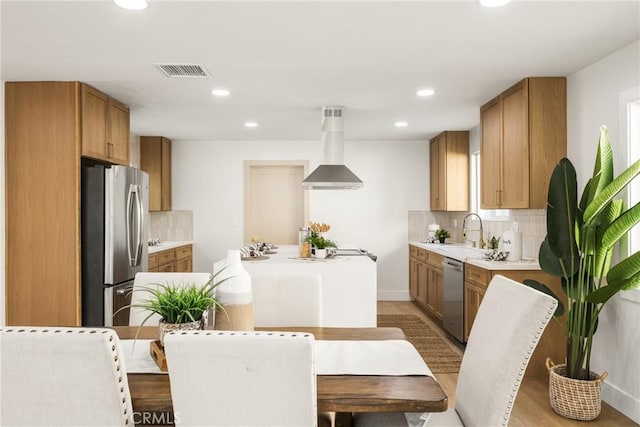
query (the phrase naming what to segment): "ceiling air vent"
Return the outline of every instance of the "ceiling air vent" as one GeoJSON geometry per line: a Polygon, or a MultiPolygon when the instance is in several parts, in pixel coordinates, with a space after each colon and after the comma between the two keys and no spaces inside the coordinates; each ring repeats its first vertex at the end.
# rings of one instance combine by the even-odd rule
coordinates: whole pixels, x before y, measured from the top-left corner
{"type": "Polygon", "coordinates": [[[202,65],[196,64],[161,64],[157,63],[153,65],[156,65],[167,77],[174,78],[210,78],[210,75],[207,71],[202,65]]]}

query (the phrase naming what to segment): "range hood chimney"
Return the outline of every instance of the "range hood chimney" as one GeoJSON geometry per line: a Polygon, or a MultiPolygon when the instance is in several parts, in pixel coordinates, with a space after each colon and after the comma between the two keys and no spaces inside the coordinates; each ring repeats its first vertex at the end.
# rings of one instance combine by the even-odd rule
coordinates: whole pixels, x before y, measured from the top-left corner
{"type": "Polygon", "coordinates": [[[302,184],[305,189],[357,189],[363,187],[363,182],[348,168],[343,163],[344,144],[343,129],[343,115],[344,107],[340,106],[324,106],[322,109],[322,124],[321,122],[323,154],[324,163],[320,165],[304,180],[302,184]]]}

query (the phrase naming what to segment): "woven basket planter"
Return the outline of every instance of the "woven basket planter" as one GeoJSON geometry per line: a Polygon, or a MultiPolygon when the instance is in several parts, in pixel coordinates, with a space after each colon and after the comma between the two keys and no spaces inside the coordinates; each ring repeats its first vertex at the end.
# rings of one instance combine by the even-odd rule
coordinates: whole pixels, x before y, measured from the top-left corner
{"type": "Polygon", "coordinates": [[[549,388],[550,404],[553,410],[559,415],[571,419],[586,421],[592,420],[598,417],[601,411],[601,385],[607,376],[606,372],[599,376],[591,371],[589,375],[589,380],[585,380],[573,379],[566,376],[566,364],[555,365],[551,359],[546,358],[546,365],[550,375],[549,380],[549,388]]]}

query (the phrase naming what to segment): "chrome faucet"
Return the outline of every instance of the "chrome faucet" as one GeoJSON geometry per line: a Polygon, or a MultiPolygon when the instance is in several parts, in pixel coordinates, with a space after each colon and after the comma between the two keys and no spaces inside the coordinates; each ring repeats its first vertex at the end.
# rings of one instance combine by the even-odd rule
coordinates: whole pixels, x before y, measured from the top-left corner
{"type": "MultiPolygon", "coordinates": [[[[479,221],[480,225],[480,230],[479,228],[480,235],[478,243],[478,247],[482,249],[485,247],[485,243],[483,239],[483,225],[481,217],[476,213],[473,213],[473,212],[466,215],[463,220],[463,238],[465,242],[467,241],[466,236],[467,231],[466,226],[466,221],[468,217],[473,216],[477,217],[479,221]]],[[[473,243],[475,247],[475,242],[473,242],[473,243]]]]}

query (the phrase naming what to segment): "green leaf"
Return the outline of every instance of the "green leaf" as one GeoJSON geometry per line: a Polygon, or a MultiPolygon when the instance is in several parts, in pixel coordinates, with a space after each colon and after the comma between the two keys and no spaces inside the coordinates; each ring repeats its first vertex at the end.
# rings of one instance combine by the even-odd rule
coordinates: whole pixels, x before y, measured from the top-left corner
{"type": "Polygon", "coordinates": [[[586,298],[586,300],[593,303],[602,304],[606,303],[611,298],[621,290],[628,290],[640,288],[640,272],[639,272],[629,278],[619,279],[615,280],[607,285],[589,294],[586,298]]]}
{"type": "Polygon", "coordinates": [[[621,261],[616,265],[612,267],[607,275],[607,281],[610,285],[620,280],[629,279],[640,272],[640,252],[635,252],[635,253],[621,261]]]}
{"type": "Polygon", "coordinates": [[[537,281],[530,279],[524,279],[523,284],[527,286],[537,290],[550,296],[557,300],[558,304],[554,313],[554,317],[560,317],[564,312],[564,307],[560,298],[558,298],[552,290],[545,285],[537,281]]]}
{"type": "Polygon", "coordinates": [[[561,259],[552,251],[548,241],[548,235],[541,245],[539,252],[539,262],[541,269],[547,273],[558,277],[567,278],[571,277],[576,273],[578,266],[577,261],[572,264],[570,259],[561,259]]]}
{"type": "Polygon", "coordinates": [[[640,174],[640,159],[630,166],[617,177],[601,192],[594,199],[586,208],[584,214],[584,220],[585,224],[592,221],[606,208],[607,204],[635,178],[640,174]]]}
{"type": "Polygon", "coordinates": [[[613,179],[613,154],[610,142],[608,130],[606,126],[600,126],[600,134],[592,178],[592,184],[589,190],[589,196],[587,201],[587,205],[595,199],[613,179]]]}
{"type": "MultiPolygon", "coordinates": [[[[582,227],[583,223],[583,217],[584,211],[589,203],[589,197],[591,190],[592,185],[595,185],[593,178],[590,178],[584,188],[578,207],[577,216],[576,214],[577,227],[578,229],[582,227]]],[[[576,240],[579,241],[579,238],[576,240]]]]}
{"type": "Polygon", "coordinates": [[[623,209],[623,202],[618,199],[612,201],[606,209],[599,215],[600,223],[596,230],[595,236],[594,259],[594,266],[592,270],[593,276],[598,277],[605,277],[610,267],[613,249],[602,244],[602,241],[607,230],[610,226],[620,215],[623,209]]]}
{"type": "Polygon", "coordinates": [[[620,215],[606,230],[602,239],[602,244],[604,247],[611,248],[636,225],[640,222],[640,201],[637,204],[620,215]]]}
{"type": "Polygon", "coordinates": [[[575,233],[577,201],[577,182],[575,169],[572,164],[568,159],[564,158],[555,167],[549,183],[547,218],[547,228],[548,232],[547,239],[552,252],[559,258],[566,260],[570,260],[576,257],[578,252],[576,244],[575,233]]]}

